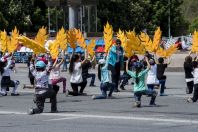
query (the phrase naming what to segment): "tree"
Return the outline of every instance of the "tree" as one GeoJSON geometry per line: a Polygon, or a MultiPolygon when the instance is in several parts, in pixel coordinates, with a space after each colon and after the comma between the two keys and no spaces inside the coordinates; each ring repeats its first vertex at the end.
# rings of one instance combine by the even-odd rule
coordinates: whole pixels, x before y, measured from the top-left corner
{"type": "MultiPolygon", "coordinates": [[[[100,24],[103,25],[108,21],[112,24],[116,32],[119,28],[126,30],[131,30],[135,27],[137,31],[141,31],[145,29],[149,29],[147,31],[153,32],[157,26],[160,26],[163,32],[163,35],[168,36],[168,25],[169,7],[171,11],[170,15],[171,19],[171,28],[172,34],[176,35],[179,33],[178,30],[183,25],[185,21],[184,21],[180,7],[181,3],[182,5],[182,0],[170,0],[171,4],[170,5],[168,4],[168,0],[136,0],[108,0],[110,1],[103,0],[99,0],[98,11],[98,16],[100,20],[100,24]]],[[[102,31],[104,26],[100,26],[100,31],[102,31]]]]}
{"type": "Polygon", "coordinates": [[[193,33],[195,30],[198,30],[198,17],[196,17],[190,25],[189,28],[189,32],[193,33]]]}

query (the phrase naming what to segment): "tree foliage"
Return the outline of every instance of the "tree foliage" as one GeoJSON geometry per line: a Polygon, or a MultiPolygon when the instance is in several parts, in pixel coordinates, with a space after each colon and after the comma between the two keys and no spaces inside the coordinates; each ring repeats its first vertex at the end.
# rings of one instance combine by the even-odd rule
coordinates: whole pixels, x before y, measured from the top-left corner
{"type": "MultiPolygon", "coordinates": [[[[168,1],[168,0],[137,0],[110,0],[108,1],[104,0],[100,0],[99,3],[98,10],[99,17],[101,21],[100,23],[103,25],[108,21],[112,24],[115,30],[118,31],[118,27],[119,28],[127,30],[131,30],[135,27],[137,31],[145,30],[143,29],[149,29],[146,31],[154,31],[154,29],[158,26],[160,26],[163,32],[163,35],[168,36],[168,23],[169,9],[170,7],[171,26],[172,32],[170,33],[177,35],[179,30],[184,23],[184,21],[180,7],[182,3],[182,0],[170,0],[170,5],[168,1]]],[[[102,25],[99,30],[102,30],[102,25]]]]}

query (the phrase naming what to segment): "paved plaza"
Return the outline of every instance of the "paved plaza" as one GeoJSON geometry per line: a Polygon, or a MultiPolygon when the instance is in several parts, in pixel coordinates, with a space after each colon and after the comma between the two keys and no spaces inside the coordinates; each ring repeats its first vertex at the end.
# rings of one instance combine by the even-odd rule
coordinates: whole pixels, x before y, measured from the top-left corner
{"type": "MultiPolygon", "coordinates": [[[[24,65],[18,69],[17,73],[13,73],[12,78],[20,80],[21,82],[19,90],[21,96],[15,97],[9,95],[5,97],[0,97],[0,132],[12,132],[10,131],[19,132],[134,132],[132,131],[141,132],[198,132],[198,110],[197,103],[191,104],[186,103],[185,100],[189,95],[185,95],[185,88],[186,86],[183,72],[167,72],[166,75],[168,76],[166,93],[169,95],[163,97],[157,96],[156,101],[158,105],[157,107],[149,107],[149,97],[142,97],[142,108],[134,108],[133,106],[134,100],[131,85],[127,85],[126,90],[118,93],[114,93],[113,95],[116,99],[96,100],[91,100],[91,95],[100,94],[98,78],[96,82],[97,87],[86,87],[85,92],[89,95],[76,97],[68,96],[66,97],[60,90],[57,96],[59,113],[50,113],[50,104],[46,102],[44,113],[37,115],[27,115],[27,109],[34,105],[33,101],[33,90],[27,89],[22,89],[23,84],[28,84],[29,82],[27,75],[27,69],[24,65]]],[[[67,77],[67,88],[71,89],[69,81],[69,74],[63,71],[62,75],[67,77]]],[[[96,73],[96,70],[92,70],[92,72],[96,73]]],[[[88,78],[88,85],[90,81],[88,78]]],[[[49,103],[49,100],[45,101],[49,103]]]]}

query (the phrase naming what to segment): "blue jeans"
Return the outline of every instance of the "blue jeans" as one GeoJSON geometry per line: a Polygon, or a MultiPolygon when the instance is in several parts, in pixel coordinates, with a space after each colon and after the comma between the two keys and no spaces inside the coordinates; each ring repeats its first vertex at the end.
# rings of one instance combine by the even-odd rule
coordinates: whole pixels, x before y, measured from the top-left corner
{"type": "Polygon", "coordinates": [[[147,86],[149,90],[153,90],[154,88],[154,84],[147,84],[147,86]]]}
{"type": "Polygon", "coordinates": [[[134,92],[135,101],[137,102],[141,102],[141,96],[143,95],[147,95],[151,96],[150,104],[153,105],[151,104],[155,104],[155,99],[157,95],[157,92],[154,90],[150,90],[148,89],[146,90],[134,92]]]}
{"type": "Polygon", "coordinates": [[[160,88],[161,86],[160,90],[160,94],[163,94],[164,93],[165,85],[166,80],[159,80],[160,88]]]}
{"type": "Polygon", "coordinates": [[[91,79],[90,85],[94,85],[95,81],[95,79],[96,75],[92,73],[93,74],[89,74],[88,72],[87,76],[87,80],[88,78],[92,78],[91,79]]]}
{"type": "Polygon", "coordinates": [[[63,64],[62,70],[66,70],[67,71],[68,67],[67,69],[67,64],[69,63],[65,62],[63,64]]]}
{"type": "Polygon", "coordinates": [[[112,93],[114,89],[115,85],[114,83],[110,83],[106,82],[108,83],[101,83],[100,88],[100,89],[102,93],[102,95],[97,96],[93,99],[106,99],[107,97],[107,91],[109,91],[108,97],[109,95],[109,97],[112,96],[112,93]]]}

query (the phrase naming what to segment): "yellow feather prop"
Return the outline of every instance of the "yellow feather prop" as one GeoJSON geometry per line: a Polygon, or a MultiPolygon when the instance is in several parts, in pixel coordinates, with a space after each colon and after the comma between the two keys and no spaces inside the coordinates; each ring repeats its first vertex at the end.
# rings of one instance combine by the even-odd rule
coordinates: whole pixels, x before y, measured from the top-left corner
{"type": "Polygon", "coordinates": [[[7,45],[8,39],[6,31],[4,30],[5,31],[1,31],[1,40],[0,38],[1,42],[1,50],[4,54],[5,53],[7,49],[7,45]]]}
{"type": "Polygon", "coordinates": [[[119,30],[117,34],[117,39],[120,39],[121,41],[122,47],[126,47],[127,39],[127,38],[124,32],[119,29],[119,30]]]}
{"type": "Polygon", "coordinates": [[[195,30],[192,38],[192,45],[191,52],[196,53],[198,52],[198,32],[196,31],[195,30]]]}
{"type": "Polygon", "coordinates": [[[77,42],[80,47],[84,49],[86,48],[86,44],[84,36],[83,36],[81,31],[76,29],[75,30],[77,42]]]}
{"type": "Polygon", "coordinates": [[[55,40],[58,45],[59,43],[60,48],[63,50],[65,50],[67,47],[67,35],[63,27],[62,27],[57,34],[56,39],[57,40],[55,40]]]}
{"type": "Polygon", "coordinates": [[[136,34],[134,29],[133,31],[131,31],[127,32],[127,39],[128,37],[127,46],[126,48],[128,50],[125,52],[130,52],[138,54],[145,54],[145,48],[143,44],[141,44],[141,42],[138,36],[136,34]]]}
{"type": "Polygon", "coordinates": [[[95,54],[94,47],[95,49],[96,43],[95,45],[96,40],[92,39],[87,47],[87,51],[90,56],[93,57],[95,54]]]}
{"type": "Polygon", "coordinates": [[[35,54],[44,53],[46,52],[46,49],[37,42],[24,36],[21,36],[18,38],[20,42],[22,42],[24,46],[33,50],[35,54]]]}
{"type": "Polygon", "coordinates": [[[9,53],[13,53],[17,48],[18,46],[18,42],[19,32],[16,27],[14,28],[16,29],[12,30],[12,33],[10,41],[8,43],[7,48],[8,46],[8,51],[9,53]]]}
{"type": "Polygon", "coordinates": [[[69,43],[71,48],[75,49],[77,45],[76,44],[76,40],[77,42],[76,37],[75,30],[73,29],[69,30],[67,33],[67,37],[68,43],[69,43]]]}
{"type": "Polygon", "coordinates": [[[57,58],[59,54],[59,46],[58,41],[53,41],[55,42],[50,43],[48,48],[50,52],[50,56],[51,55],[53,59],[57,58]]]}
{"type": "Polygon", "coordinates": [[[113,39],[113,27],[110,25],[109,25],[108,21],[105,27],[104,25],[104,33],[103,31],[105,46],[105,52],[107,53],[112,45],[113,39]]]}
{"type": "Polygon", "coordinates": [[[152,41],[148,35],[148,34],[141,32],[141,35],[140,33],[139,37],[141,41],[142,42],[140,43],[144,45],[146,50],[149,52],[154,52],[154,50],[152,46],[153,42],[152,41]]]}
{"type": "Polygon", "coordinates": [[[161,37],[162,33],[160,29],[160,28],[159,26],[155,32],[153,40],[152,50],[153,48],[155,53],[159,47],[161,41],[161,37]]]}
{"type": "Polygon", "coordinates": [[[45,27],[41,27],[43,28],[40,28],[35,38],[35,41],[39,44],[44,47],[45,41],[46,41],[48,37],[47,33],[47,29],[45,27]]]}

